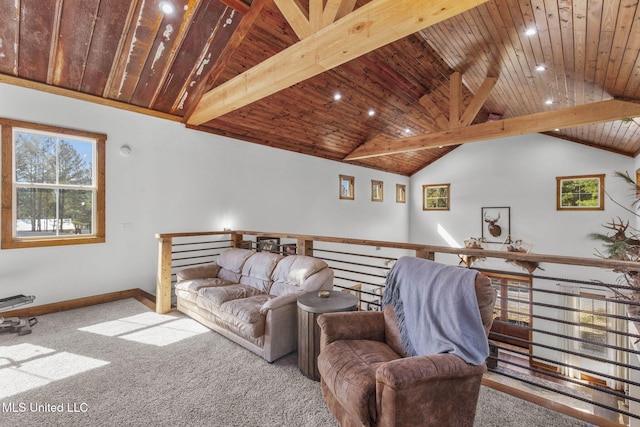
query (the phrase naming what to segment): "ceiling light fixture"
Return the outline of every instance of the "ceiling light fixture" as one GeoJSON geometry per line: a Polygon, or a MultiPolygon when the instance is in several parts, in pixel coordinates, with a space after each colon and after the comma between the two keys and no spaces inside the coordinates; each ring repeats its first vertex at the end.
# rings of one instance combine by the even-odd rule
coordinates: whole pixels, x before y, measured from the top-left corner
{"type": "Polygon", "coordinates": [[[536,34],[537,34],[537,30],[532,28],[525,30],[525,35],[528,36],[532,36],[536,34]]]}
{"type": "Polygon", "coordinates": [[[411,129],[407,128],[405,128],[404,132],[405,134],[409,134],[411,131],[411,129]]]}
{"type": "Polygon", "coordinates": [[[375,115],[375,111],[374,109],[370,109],[368,112],[368,114],[370,117],[375,115]]]}
{"type": "Polygon", "coordinates": [[[553,100],[549,99],[545,101],[546,106],[547,105],[551,105],[553,104],[553,100]]]}
{"type": "Polygon", "coordinates": [[[546,70],[546,66],[544,65],[537,65],[535,68],[535,70],[541,72],[539,71],[544,71],[546,70]]]}
{"type": "Polygon", "coordinates": [[[159,3],[159,7],[161,11],[164,15],[170,15],[174,13],[175,9],[175,7],[171,2],[167,1],[162,1],[159,3]]]}
{"type": "Polygon", "coordinates": [[[341,93],[337,92],[338,93],[335,93],[333,97],[334,101],[337,101],[341,99],[342,97],[341,93]]]}

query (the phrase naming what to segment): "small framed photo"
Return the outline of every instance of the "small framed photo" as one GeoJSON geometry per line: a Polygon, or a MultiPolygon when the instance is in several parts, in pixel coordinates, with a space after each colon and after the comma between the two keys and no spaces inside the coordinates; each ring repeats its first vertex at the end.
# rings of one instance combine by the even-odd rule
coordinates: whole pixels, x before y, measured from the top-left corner
{"type": "Polygon", "coordinates": [[[503,243],[510,235],[510,207],[481,207],[482,219],[482,239],[489,243],[503,243]]]}
{"type": "Polygon", "coordinates": [[[292,255],[296,255],[297,253],[297,246],[294,242],[293,244],[283,244],[282,247],[282,254],[285,256],[292,255]]]}
{"type": "Polygon", "coordinates": [[[450,210],[450,184],[435,184],[433,185],[423,185],[423,210],[450,210]]]}
{"type": "Polygon", "coordinates": [[[340,199],[349,200],[354,200],[354,177],[344,175],[340,175],[339,180],[339,191],[340,199]]]}
{"type": "Polygon", "coordinates": [[[383,201],[383,183],[382,181],[372,180],[371,183],[371,200],[379,202],[383,201]]]}
{"type": "Polygon", "coordinates": [[[406,185],[402,184],[396,184],[396,202],[399,203],[406,203],[406,185]]]}
{"type": "Polygon", "coordinates": [[[259,252],[263,251],[267,252],[280,253],[280,238],[271,237],[267,236],[256,236],[256,243],[257,251],[259,252]]]}

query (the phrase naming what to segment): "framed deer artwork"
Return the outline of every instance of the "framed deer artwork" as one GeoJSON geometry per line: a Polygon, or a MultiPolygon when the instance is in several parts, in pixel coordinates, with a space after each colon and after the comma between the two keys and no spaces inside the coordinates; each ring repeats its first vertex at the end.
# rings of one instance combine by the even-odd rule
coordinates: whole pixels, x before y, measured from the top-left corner
{"type": "Polygon", "coordinates": [[[482,219],[481,217],[482,225],[482,240],[490,243],[503,243],[507,237],[511,235],[510,228],[510,207],[482,207],[481,209],[482,219]]]}

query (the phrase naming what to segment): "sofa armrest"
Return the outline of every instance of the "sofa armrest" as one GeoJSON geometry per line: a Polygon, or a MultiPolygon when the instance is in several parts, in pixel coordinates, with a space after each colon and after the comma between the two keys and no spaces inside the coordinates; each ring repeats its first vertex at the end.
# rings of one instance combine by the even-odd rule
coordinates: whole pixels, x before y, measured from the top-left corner
{"type": "Polygon", "coordinates": [[[376,372],[376,381],[397,390],[421,386],[428,383],[447,379],[480,376],[488,370],[485,364],[479,365],[475,365],[469,364],[459,357],[451,354],[437,354],[429,355],[408,357],[395,360],[385,363],[378,368],[376,372]]]}
{"type": "Polygon", "coordinates": [[[192,280],[208,278],[216,278],[221,267],[214,262],[209,263],[197,266],[183,269],[177,273],[177,281],[179,282],[188,280],[192,280]]]}
{"type": "Polygon", "coordinates": [[[262,305],[260,309],[260,313],[264,315],[270,310],[274,310],[283,306],[291,304],[296,304],[298,297],[303,293],[294,293],[275,297],[268,300],[262,305]]]}
{"type": "Polygon", "coordinates": [[[384,317],[382,312],[376,311],[353,311],[349,312],[341,312],[321,314],[317,320],[321,332],[320,343],[321,349],[332,342],[339,340],[364,339],[380,341],[384,341],[385,333],[384,317]]]}

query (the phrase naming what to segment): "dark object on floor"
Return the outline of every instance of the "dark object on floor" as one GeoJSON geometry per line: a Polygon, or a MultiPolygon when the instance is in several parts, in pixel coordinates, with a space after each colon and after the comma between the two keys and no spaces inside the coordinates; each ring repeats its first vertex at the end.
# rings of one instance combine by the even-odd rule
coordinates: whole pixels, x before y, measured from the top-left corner
{"type": "MultiPolygon", "coordinates": [[[[0,315],[0,333],[5,332],[17,333],[20,336],[26,335],[31,333],[31,327],[38,323],[36,317],[13,317],[5,318],[0,315]]],[[[14,296],[0,299],[0,309],[10,308],[31,303],[35,298],[35,296],[27,296],[19,294],[14,296]]]]}

